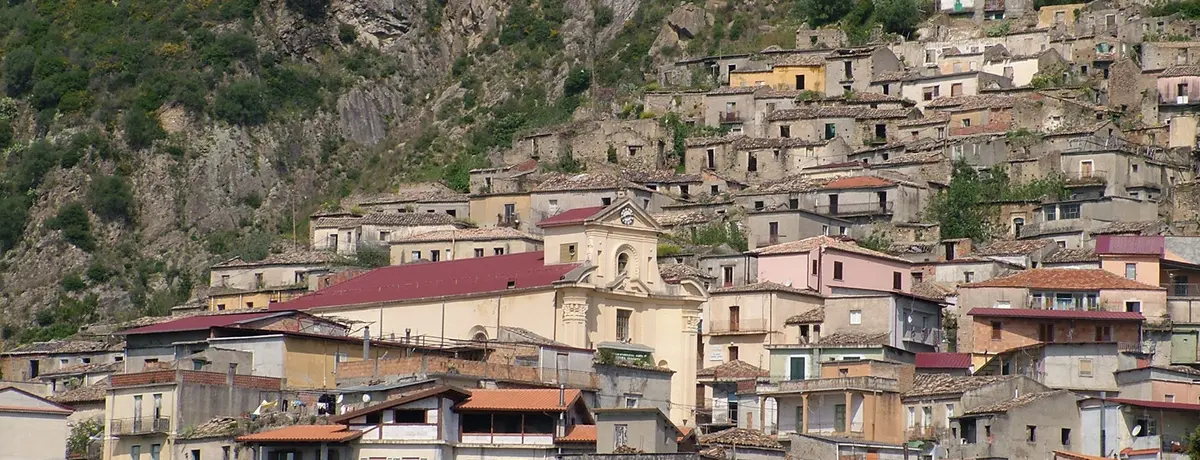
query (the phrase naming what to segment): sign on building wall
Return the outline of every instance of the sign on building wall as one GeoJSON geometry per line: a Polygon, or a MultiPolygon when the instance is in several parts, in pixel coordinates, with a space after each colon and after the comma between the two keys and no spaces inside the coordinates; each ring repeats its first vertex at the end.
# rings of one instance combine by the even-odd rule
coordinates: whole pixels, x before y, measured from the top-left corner
{"type": "Polygon", "coordinates": [[[716,362],[724,362],[724,348],[719,345],[710,345],[710,355],[709,360],[716,362]]]}

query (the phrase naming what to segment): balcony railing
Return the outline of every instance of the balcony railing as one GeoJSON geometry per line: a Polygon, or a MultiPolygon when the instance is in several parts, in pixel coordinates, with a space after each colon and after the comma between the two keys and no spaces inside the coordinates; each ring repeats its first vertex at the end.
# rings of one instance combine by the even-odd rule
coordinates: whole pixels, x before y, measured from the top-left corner
{"type": "Polygon", "coordinates": [[[714,334],[760,333],[769,331],[767,319],[741,319],[736,321],[731,321],[727,320],[721,321],[709,321],[709,333],[714,334]]]}
{"type": "Polygon", "coordinates": [[[904,328],[902,339],[907,342],[911,342],[920,343],[928,345],[937,345],[943,338],[943,331],[939,328],[904,328]]]}
{"type": "Polygon", "coordinates": [[[894,211],[894,202],[890,201],[882,202],[877,201],[873,202],[853,203],[840,203],[836,206],[826,205],[816,205],[815,212],[828,215],[869,215],[892,214],[894,211]]]}
{"type": "Polygon", "coordinates": [[[908,427],[906,431],[907,439],[912,440],[934,440],[938,439],[939,429],[933,426],[922,426],[919,424],[908,427]]]}
{"type": "Polygon", "coordinates": [[[774,245],[778,244],[786,240],[784,235],[771,235],[757,240],[757,247],[762,247],[774,245]]]}
{"type": "Polygon", "coordinates": [[[735,123],[742,122],[743,118],[739,112],[723,112],[719,114],[719,119],[720,123],[735,123]]]}
{"type": "Polygon", "coordinates": [[[1029,223],[1022,226],[1020,232],[1020,237],[1027,237],[1038,236],[1042,234],[1065,232],[1083,231],[1083,219],[1079,218],[1071,218],[1069,219],[1059,219],[1054,221],[1042,223],[1041,222],[1029,223]]]}
{"type": "Polygon", "coordinates": [[[516,213],[507,215],[503,214],[497,214],[497,221],[496,225],[499,227],[507,227],[514,228],[518,227],[520,222],[520,216],[516,213]]]}
{"type": "Polygon", "coordinates": [[[1080,171],[1073,171],[1067,172],[1066,182],[1067,186],[1096,185],[1106,184],[1108,180],[1108,172],[1101,170],[1096,170],[1086,171],[1082,170],[1080,171]]]}
{"type": "Polygon", "coordinates": [[[778,383],[778,393],[789,393],[823,391],[842,390],[858,390],[899,392],[898,382],[893,379],[871,376],[859,376],[857,377],[842,377],[800,380],[786,380],[778,383]]]}
{"type": "Polygon", "coordinates": [[[118,436],[123,435],[132,435],[165,434],[170,432],[170,422],[168,418],[160,417],[141,417],[139,418],[111,419],[110,423],[110,428],[112,435],[118,436]]]}
{"type": "Polygon", "coordinates": [[[1166,289],[1168,297],[1200,297],[1200,284],[1196,283],[1161,283],[1160,286],[1166,289]]]}

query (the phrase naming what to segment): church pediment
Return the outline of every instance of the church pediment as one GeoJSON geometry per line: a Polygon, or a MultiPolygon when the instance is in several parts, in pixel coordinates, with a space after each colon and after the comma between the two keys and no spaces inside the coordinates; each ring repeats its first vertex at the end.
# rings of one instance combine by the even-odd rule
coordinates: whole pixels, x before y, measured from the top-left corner
{"type": "Polygon", "coordinates": [[[662,229],[655,220],[639,205],[630,200],[626,199],[611,206],[600,215],[595,217],[595,222],[599,224],[621,228],[625,228],[660,231],[662,229]]]}

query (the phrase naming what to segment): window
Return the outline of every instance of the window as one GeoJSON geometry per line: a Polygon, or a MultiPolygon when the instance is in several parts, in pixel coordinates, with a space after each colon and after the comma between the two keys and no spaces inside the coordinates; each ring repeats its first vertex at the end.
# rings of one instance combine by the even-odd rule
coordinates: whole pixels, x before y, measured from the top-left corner
{"type": "Polygon", "coordinates": [[[954,415],[955,405],[947,403],[949,404],[945,404],[945,418],[943,421],[945,427],[950,427],[950,418],[954,415]]]}
{"type": "Polygon", "coordinates": [[[926,49],[924,57],[924,63],[928,65],[936,63],[936,58],[937,50],[933,49],[926,49]]]}
{"type": "Polygon", "coordinates": [[[951,96],[959,96],[963,95],[963,83],[952,83],[951,86],[951,96]]]}
{"type": "Polygon", "coordinates": [[[1024,218],[1017,217],[1013,219],[1013,236],[1020,236],[1021,230],[1025,223],[1024,218]]]}
{"type": "Polygon", "coordinates": [[[69,359],[65,358],[61,358],[63,359],[60,359],[60,364],[61,366],[65,366],[69,364],[69,359]]]}
{"type": "Polygon", "coordinates": [[[1112,326],[1095,326],[1095,342],[1112,342],[1112,326]]]}
{"type": "Polygon", "coordinates": [[[799,200],[796,198],[790,198],[788,202],[788,205],[789,209],[799,209],[799,200]]]}
{"type": "Polygon", "coordinates": [[[411,261],[414,261],[421,260],[421,251],[412,251],[411,254],[411,261]]]}
{"type": "Polygon", "coordinates": [[[624,446],[628,444],[628,424],[614,424],[614,433],[613,437],[614,443],[614,448],[617,447],[624,446]]]}
{"type": "Polygon", "coordinates": [[[923,101],[931,101],[939,96],[939,86],[932,86],[924,87],[922,91],[923,93],[923,101]]]}
{"type": "Polygon", "coordinates": [[[812,261],[811,262],[811,274],[813,275],[817,275],[818,273],[818,261],[814,260],[812,261]]]}
{"type": "Polygon", "coordinates": [[[140,460],[141,450],[141,445],[134,445],[130,447],[130,455],[133,460],[140,460]]]}
{"type": "Polygon", "coordinates": [[[902,276],[903,276],[901,272],[893,272],[893,289],[898,290],[902,290],[902,276]]]}
{"type": "Polygon", "coordinates": [[[1175,395],[1171,394],[1165,394],[1164,397],[1164,401],[1167,402],[1175,402],[1175,395]]]}
{"type": "Polygon", "coordinates": [[[722,269],[723,281],[726,286],[732,286],[734,279],[734,266],[723,266],[722,269]]]}
{"type": "Polygon", "coordinates": [[[1131,172],[1133,173],[1137,173],[1139,170],[1139,165],[1137,164],[1131,164],[1131,172]]]}
{"type": "Polygon", "coordinates": [[[964,277],[964,282],[967,283],[972,283],[974,280],[974,272],[970,271],[966,271],[963,273],[964,277]]]}
{"type": "Polygon", "coordinates": [[[1125,303],[1126,311],[1129,312],[1141,312],[1141,301],[1126,301],[1125,303]]]}
{"type": "Polygon", "coordinates": [[[842,262],[835,261],[833,265],[833,280],[843,280],[843,266],[842,262]]]}
{"type": "Polygon", "coordinates": [[[822,229],[821,234],[824,235],[829,235],[829,226],[827,225],[822,225],[822,229]]]}
{"type": "Polygon", "coordinates": [[[430,260],[434,262],[440,261],[441,259],[441,254],[439,250],[431,250],[430,253],[430,260]]]}
{"type": "Polygon", "coordinates": [[[853,77],[852,62],[848,60],[843,62],[843,70],[846,80],[850,80],[854,78],[853,77]]]}
{"type": "Polygon", "coordinates": [[[941,139],[945,138],[945,128],[943,127],[938,127],[937,130],[937,139],[941,139]]]}
{"type": "Polygon", "coordinates": [[[913,284],[918,284],[922,282],[923,282],[923,273],[921,272],[913,272],[911,275],[913,284]]]}
{"type": "Polygon", "coordinates": [[[765,202],[763,201],[755,201],[754,204],[754,209],[757,210],[761,210],[765,209],[765,202]]]}
{"type": "Polygon", "coordinates": [[[839,235],[847,235],[847,232],[848,230],[846,226],[839,226],[839,235]]]}
{"type": "Polygon", "coordinates": [[[624,397],[625,403],[624,407],[629,408],[635,408],[639,407],[639,403],[641,395],[628,393],[624,397]]]}
{"type": "Polygon", "coordinates": [[[1060,441],[1063,446],[1069,446],[1070,444],[1071,430],[1068,428],[1062,428],[1060,434],[1060,441]]]}
{"type": "Polygon", "coordinates": [[[1143,419],[1136,419],[1135,426],[1141,427],[1141,429],[1136,437],[1158,436],[1157,427],[1157,421],[1148,417],[1143,419]]]}
{"type": "Polygon", "coordinates": [[[560,260],[564,262],[573,262],[578,260],[577,247],[576,243],[568,243],[560,245],[560,260]]]}
{"type": "Polygon", "coordinates": [[[715,169],[715,149],[707,149],[706,153],[707,157],[707,169],[715,169]]]}
{"type": "Polygon", "coordinates": [[[1044,220],[1048,221],[1052,221],[1057,220],[1057,208],[1054,206],[1048,206],[1043,208],[1044,220]]]}
{"type": "Polygon", "coordinates": [[[768,230],[769,236],[772,244],[776,243],[779,236],[779,226],[778,222],[769,222],[768,225],[769,229],[768,230]]]}
{"type": "Polygon", "coordinates": [[[379,240],[384,242],[389,241],[390,237],[390,231],[380,231],[379,234],[379,240]]]}
{"type": "Polygon", "coordinates": [[[932,406],[926,406],[922,408],[922,425],[927,427],[931,426],[932,418],[932,406]]]}
{"type": "Polygon", "coordinates": [[[916,412],[916,407],[908,407],[908,424],[909,428],[917,427],[916,412]]]}
{"type": "Polygon", "coordinates": [[[751,152],[747,152],[747,171],[752,172],[757,171],[757,160],[755,154],[751,152]]]}
{"type": "Polygon", "coordinates": [[[805,357],[793,356],[789,358],[789,372],[788,376],[789,380],[804,380],[806,376],[805,357]]]}
{"type": "Polygon", "coordinates": [[[504,255],[506,250],[502,247],[494,247],[493,250],[494,255],[504,255]]]}
{"type": "Polygon", "coordinates": [[[611,205],[612,201],[612,198],[608,197],[603,197],[601,200],[603,206],[607,206],[611,205]]]}
{"type": "Polygon", "coordinates": [[[1078,219],[1080,216],[1080,204],[1070,204],[1066,205],[1060,205],[1060,219],[1078,219]]]}
{"type": "Polygon", "coordinates": [[[721,192],[718,185],[712,185],[710,188],[710,194],[713,195],[717,195],[721,192]]]}
{"type": "Polygon", "coordinates": [[[152,444],[150,450],[150,460],[160,460],[161,448],[161,444],[152,444]]]}
{"type": "Polygon", "coordinates": [[[632,311],[621,309],[617,310],[616,327],[616,331],[617,339],[623,341],[631,339],[630,330],[630,324],[632,311]]]}
{"type": "Polygon", "coordinates": [[[998,321],[991,321],[991,332],[992,332],[991,336],[992,340],[996,341],[1001,340],[1002,334],[1002,322],[998,321]]]}
{"type": "Polygon", "coordinates": [[[849,313],[849,323],[852,325],[858,325],[862,323],[862,310],[851,310],[849,313]]]}
{"type": "Polygon", "coordinates": [[[395,409],[393,417],[394,423],[415,424],[425,424],[427,421],[426,417],[427,415],[426,410],[420,409],[395,409]]]}
{"type": "Polygon", "coordinates": [[[779,128],[779,134],[781,138],[790,138],[790,126],[785,125],[781,125],[779,128]]]}
{"type": "Polygon", "coordinates": [[[728,361],[734,361],[739,359],[739,346],[728,346],[728,361]]]}
{"type": "Polygon", "coordinates": [[[1132,280],[1137,278],[1137,270],[1136,272],[1137,264],[1135,263],[1125,263],[1125,277],[1132,280]]]}
{"type": "Polygon", "coordinates": [[[1046,342],[1054,342],[1055,334],[1055,328],[1054,324],[1047,323],[1039,324],[1039,341],[1046,342]]]}
{"type": "Polygon", "coordinates": [[[623,253],[618,255],[617,262],[617,271],[618,275],[622,275],[626,273],[628,268],[629,258],[629,254],[623,253]]]}
{"type": "Polygon", "coordinates": [[[474,251],[474,257],[478,258],[483,257],[484,257],[484,249],[482,248],[475,248],[474,251]]]}
{"type": "Polygon", "coordinates": [[[961,124],[963,128],[972,126],[971,125],[971,121],[969,118],[965,118],[961,120],[961,124]]]}
{"type": "Polygon", "coordinates": [[[824,128],[824,139],[828,140],[834,138],[837,134],[836,125],[833,123],[825,123],[824,128]]]}
{"type": "Polygon", "coordinates": [[[1093,359],[1089,358],[1083,358],[1079,360],[1079,376],[1082,377],[1089,378],[1093,377],[1094,373],[1094,364],[1093,359]]]}
{"type": "Polygon", "coordinates": [[[1026,436],[1027,442],[1031,443],[1036,442],[1036,426],[1030,425],[1026,425],[1026,436]]]}

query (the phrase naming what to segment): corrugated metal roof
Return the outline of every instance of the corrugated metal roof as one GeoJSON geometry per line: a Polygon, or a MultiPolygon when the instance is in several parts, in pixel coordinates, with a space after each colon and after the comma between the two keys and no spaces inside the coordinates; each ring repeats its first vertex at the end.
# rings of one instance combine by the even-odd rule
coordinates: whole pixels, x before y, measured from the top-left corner
{"type": "Polygon", "coordinates": [[[971,365],[971,355],[968,353],[917,353],[915,359],[915,365],[918,368],[935,369],[968,369],[971,365]]]}
{"type": "Polygon", "coordinates": [[[1155,255],[1160,257],[1164,254],[1165,238],[1161,236],[1110,235],[1096,235],[1096,254],[1107,255],[1155,255]]]}
{"type": "Polygon", "coordinates": [[[543,227],[569,225],[581,223],[602,211],[607,207],[604,206],[594,206],[596,207],[577,208],[568,210],[561,213],[538,222],[536,226],[543,227]]]}
{"type": "Polygon", "coordinates": [[[289,313],[277,311],[259,311],[261,312],[220,315],[199,316],[189,317],[124,331],[126,335],[199,330],[209,329],[215,327],[227,327],[246,322],[289,313]]]}
{"type": "Polygon", "coordinates": [[[1077,310],[1018,309],[1008,308],[992,308],[978,307],[968,311],[968,316],[1044,319],[1075,319],[1105,321],[1140,321],[1145,319],[1140,312],[1124,312],[1077,310]]]}

